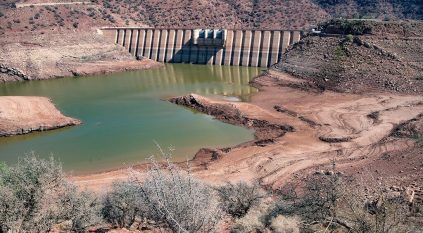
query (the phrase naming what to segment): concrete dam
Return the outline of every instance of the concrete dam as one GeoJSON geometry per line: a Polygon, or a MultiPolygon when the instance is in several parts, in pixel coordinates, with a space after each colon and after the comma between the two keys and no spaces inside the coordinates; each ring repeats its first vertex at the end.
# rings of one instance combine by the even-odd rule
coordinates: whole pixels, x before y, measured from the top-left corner
{"type": "Polygon", "coordinates": [[[302,35],[302,31],[278,30],[238,30],[216,29],[167,29],[145,28],[102,28],[99,32],[104,35],[107,39],[125,47],[130,53],[138,58],[145,57],[156,61],[170,63],[181,63],[204,64],[261,67],[268,67],[278,62],[287,47],[299,41],[302,35]]]}

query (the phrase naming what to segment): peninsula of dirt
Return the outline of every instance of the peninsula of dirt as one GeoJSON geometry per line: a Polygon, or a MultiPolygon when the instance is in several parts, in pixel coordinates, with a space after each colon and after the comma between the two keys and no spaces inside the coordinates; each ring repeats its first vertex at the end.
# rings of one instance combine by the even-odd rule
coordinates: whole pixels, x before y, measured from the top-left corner
{"type": "Polygon", "coordinates": [[[48,98],[44,97],[22,96],[0,96],[0,137],[24,134],[36,131],[45,131],[64,127],[77,125],[81,123],[79,120],[69,117],[64,116],[54,105],[48,98]]]}

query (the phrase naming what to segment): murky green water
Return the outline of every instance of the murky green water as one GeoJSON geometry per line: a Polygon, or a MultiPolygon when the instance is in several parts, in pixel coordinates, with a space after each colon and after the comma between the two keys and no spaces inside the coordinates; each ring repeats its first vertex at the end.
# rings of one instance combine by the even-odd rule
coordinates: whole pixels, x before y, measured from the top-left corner
{"type": "Polygon", "coordinates": [[[225,96],[230,99],[240,98],[245,101],[256,90],[248,86],[248,81],[261,72],[259,68],[172,64],[168,64],[163,68],[143,71],[129,72],[89,77],[0,84],[0,95],[33,95],[50,97],[59,109],[66,115],[82,120],[82,125],[58,130],[0,139],[0,161],[13,164],[18,157],[33,151],[41,157],[54,156],[62,161],[66,170],[80,173],[105,170],[145,161],[146,158],[158,152],[155,141],[163,147],[173,147],[175,159],[184,159],[192,157],[199,148],[204,147],[233,145],[253,139],[253,131],[217,121],[206,115],[160,100],[168,97],[193,93],[215,96],[225,96]]]}

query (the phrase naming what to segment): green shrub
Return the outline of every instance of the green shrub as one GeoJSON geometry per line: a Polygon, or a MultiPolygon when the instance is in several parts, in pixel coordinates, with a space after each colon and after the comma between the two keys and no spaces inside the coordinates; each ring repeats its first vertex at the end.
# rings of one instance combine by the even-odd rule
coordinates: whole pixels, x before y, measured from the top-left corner
{"type": "Polygon", "coordinates": [[[320,25],[325,33],[334,34],[341,34],[348,35],[346,34],[357,35],[369,34],[372,32],[372,28],[367,22],[360,20],[331,20],[321,25],[320,25]]]}

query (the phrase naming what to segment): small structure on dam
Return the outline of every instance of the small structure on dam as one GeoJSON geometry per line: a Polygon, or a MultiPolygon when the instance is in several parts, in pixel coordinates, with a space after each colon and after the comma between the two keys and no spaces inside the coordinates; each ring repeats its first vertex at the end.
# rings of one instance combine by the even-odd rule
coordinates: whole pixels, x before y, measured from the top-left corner
{"type": "Polygon", "coordinates": [[[176,63],[208,64],[242,66],[267,67],[276,63],[280,60],[283,53],[287,47],[299,41],[301,37],[301,31],[279,30],[240,30],[218,29],[168,29],[146,28],[101,28],[100,33],[115,43],[123,46],[132,54],[138,58],[144,57],[161,62],[176,63]]]}

